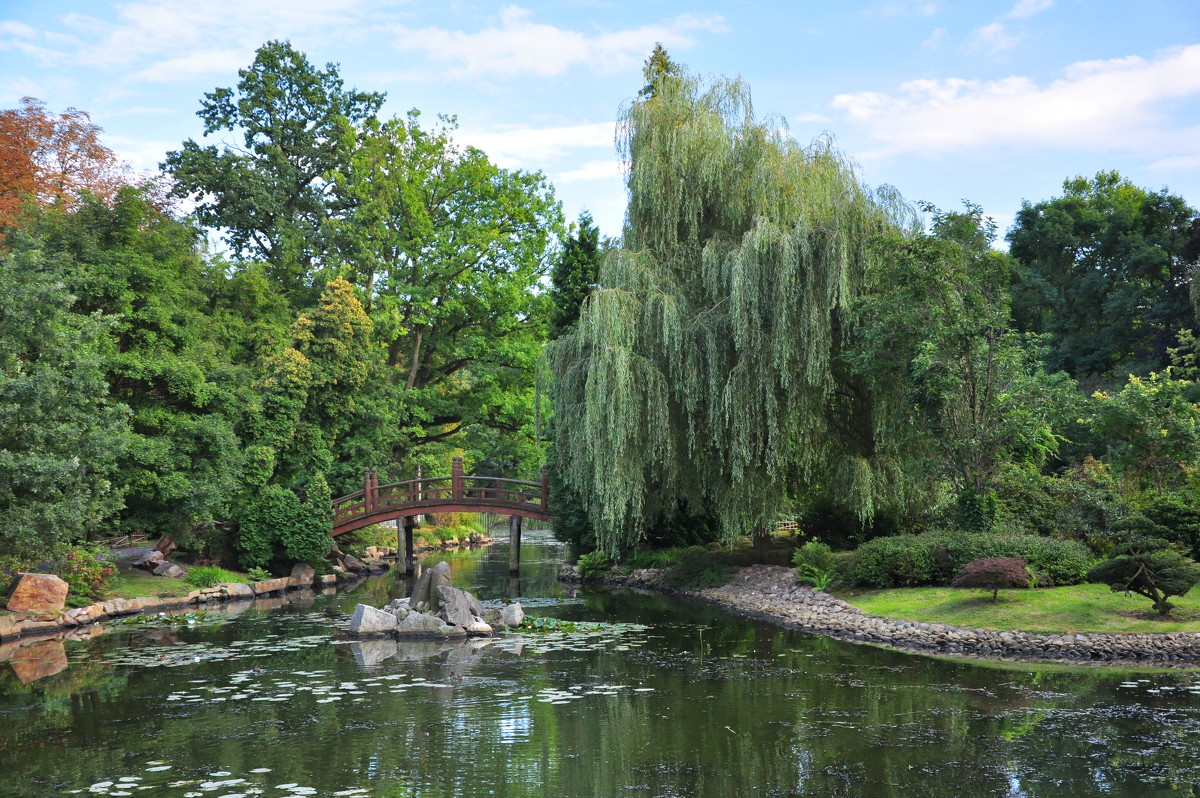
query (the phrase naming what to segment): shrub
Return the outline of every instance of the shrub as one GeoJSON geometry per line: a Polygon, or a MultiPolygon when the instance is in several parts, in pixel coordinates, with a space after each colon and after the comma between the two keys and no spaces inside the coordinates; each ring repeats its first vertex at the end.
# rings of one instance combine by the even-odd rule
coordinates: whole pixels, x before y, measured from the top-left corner
{"type": "Polygon", "coordinates": [[[1171,596],[1185,595],[1200,579],[1200,571],[1195,564],[1171,548],[1167,541],[1159,538],[1150,538],[1117,545],[1108,559],[1091,569],[1087,575],[1089,581],[1109,584],[1112,591],[1137,593],[1151,599],[1155,610],[1165,616],[1174,607],[1166,600],[1171,596]]]}
{"type": "Polygon", "coordinates": [[[793,552],[793,563],[797,568],[800,580],[808,583],[818,590],[825,590],[834,579],[836,575],[836,564],[835,555],[827,544],[814,540],[810,540],[793,552]]]}
{"type": "Polygon", "coordinates": [[[253,567],[247,570],[247,577],[252,581],[257,582],[272,579],[272,574],[266,570],[260,567],[253,567]]]}
{"type": "Polygon", "coordinates": [[[662,582],[666,588],[677,590],[696,590],[711,587],[719,587],[727,583],[732,577],[736,567],[721,554],[711,553],[701,546],[693,546],[684,550],[676,564],[664,573],[662,582]]]}
{"type": "Polygon", "coordinates": [[[990,589],[993,593],[993,602],[998,601],[998,590],[1008,588],[1021,588],[1029,586],[1030,576],[1024,559],[1017,557],[997,557],[980,559],[964,565],[951,582],[952,587],[990,589]]]}
{"type": "Polygon", "coordinates": [[[580,577],[585,580],[598,578],[604,574],[608,569],[610,565],[610,559],[602,552],[597,550],[580,556],[577,563],[577,571],[580,577]]]}
{"type": "Polygon", "coordinates": [[[184,578],[185,583],[197,588],[207,588],[219,583],[232,582],[245,582],[242,577],[216,566],[197,566],[190,569],[184,578]]]}
{"type": "Polygon", "coordinates": [[[1200,559],[1200,510],[1175,497],[1164,497],[1156,500],[1144,509],[1145,516],[1161,528],[1161,536],[1170,542],[1183,544],[1192,559],[1200,559]]]}
{"type": "Polygon", "coordinates": [[[358,553],[364,552],[369,546],[375,546],[380,548],[387,547],[398,550],[398,530],[394,527],[375,524],[361,529],[339,535],[336,540],[339,547],[342,551],[358,553]]]}
{"type": "Polygon", "coordinates": [[[1024,535],[954,532],[932,532],[919,535],[902,535],[868,541],[854,552],[848,570],[849,580],[856,584],[881,588],[933,584],[948,584],[965,564],[981,559],[1000,557],[1021,557],[1034,569],[1059,585],[1077,584],[1082,581],[1092,558],[1088,548],[1079,542],[1036,535],[1024,535]]]}
{"type": "Polygon", "coordinates": [[[628,554],[623,559],[625,564],[636,569],[644,569],[648,568],[659,569],[668,568],[676,564],[685,550],[684,548],[667,548],[663,549],[639,551],[628,554]]]}
{"type": "Polygon", "coordinates": [[[930,538],[925,535],[898,535],[893,537],[876,538],[865,543],[856,550],[850,568],[850,579],[856,584],[881,588],[927,584],[934,580],[936,564],[930,538]]]}

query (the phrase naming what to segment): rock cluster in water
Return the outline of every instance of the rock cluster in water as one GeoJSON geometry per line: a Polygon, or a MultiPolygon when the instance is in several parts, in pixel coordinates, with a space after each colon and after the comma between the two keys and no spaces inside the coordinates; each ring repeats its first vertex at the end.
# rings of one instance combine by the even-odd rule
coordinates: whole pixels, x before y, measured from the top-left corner
{"type": "Polygon", "coordinates": [[[507,605],[501,610],[486,610],[474,594],[452,587],[450,566],[445,562],[440,562],[419,576],[410,597],[397,599],[380,609],[363,604],[357,605],[348,629],[353,635],[368,637],[391,636],[409,638],[431,637],[446,638],[493,635],[494,626],[517,627],[523,622],[524,614],[520,604],[507,605]]]}
{"type": "MultiPolygon", "coordinates": [[[[909,650],[1023,660],[1062,661],[1117,661],[1200,662],[1200,634],[1186,633],[1124,634],[1045,634],[1014,631],[999,631],[902,620],[869,615],[840,599],[796,582],[795,570],[776,566],[754,566],[742,569],[727,585],[690,594],[730,611],[837,638],[909,650]]],[[[623,584],[657,588],[658,570],[635,571],[623,584]]]]}

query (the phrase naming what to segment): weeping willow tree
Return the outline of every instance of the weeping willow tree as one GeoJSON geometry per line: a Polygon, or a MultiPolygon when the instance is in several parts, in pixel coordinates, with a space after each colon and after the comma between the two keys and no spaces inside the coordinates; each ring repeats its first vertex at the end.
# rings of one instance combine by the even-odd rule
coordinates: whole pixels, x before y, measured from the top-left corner
{"type": "Polygon", "coordinates": [[[890,191],[871,192],[860,183],[851,164],[824,139],[806,148],[789,138],[780,119],[755,119],[748,87],[739,80],[704,81],[681,70],[655,76],[647,68],[654,89],[623,107],[617,142],[627,169],[628,207],[622,247],[610,253],[575,330],[554,343],[550,353],[556,381],[557,454],[563,480],[585,497],[600,546],[611,553],[637,542],[648,521],[683,505],[714,511],[726,539],[771,529],[789,494],[815,488],[838,491],[865,518],[894,484],[896,471],[878,449],[883,414],[873,407],[869,391],[839,370],[838,353],[847,336],[849,306],[879,250],[872,243],[881,234],[915,226],[915,213],[890,191]]]}

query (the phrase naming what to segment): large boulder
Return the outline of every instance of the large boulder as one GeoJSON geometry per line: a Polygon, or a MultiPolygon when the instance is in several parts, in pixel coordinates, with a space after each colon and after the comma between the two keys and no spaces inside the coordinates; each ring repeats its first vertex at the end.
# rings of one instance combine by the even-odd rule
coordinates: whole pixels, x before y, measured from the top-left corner
{"type": "Polygon", "coordinates": [[[153,550],[159,552],[165,557],[169,555],[176,550],[177,545],[173,540],[170,535],[163,535],[154,545],[153,550]]]}
{"type": "Polygon", "coordinates": [[[352,555],[346,554],[342,557],[343,566],[349,571],[357,573],[365,573],[370,570],[366,564],[352,555]]]}
{"type": "Polygon", "coordinates": [[[525,617],[521,603],[514,602],[503,607],[500,612],[499,623],[503,626],[509,628],[515,628],[521,626],[525,617]]]}
{"type": "Polygon", "coordinates": [[[471,625],[477,615],[482,615],[483,609],[478,600],[465,591],[450,586],[440,585],[438,589],[439,602],[440,608],[438,613],[448,624],[461,627],[465,629],[471,625]]]}
{"type": "Polygon", "coordinates": [[[180,579],[186,576],[186,572],[179,566],[173,563],[166,561],[161,561],[152,569],[152,573],[157,576],[180,579]]]}
{"type": "Polygon", "coordinates": [[[297,562],[293,567],[289,579],[289,583],[291,587],[311,586],[315,578],[315,569],[307,563],[297,562]]]}
{"type": "Polygon", "coordinates": [[[451,570],[448,563],[442,561],[430,568],[423,571],[411,593],[409,605],[412,609],[424,612],[436,613],[441,608],[439,592],[440,587],[450,587],[452,583],[451,570]]]}
{"type": "Polygon", "coordinates": [[[398,619],[394,616],[389,615],[395,624],[395,630],[402,636],[426,636],[438,634],[445,626],[443,620],[437,616],[414,611],[410,611],[403,619],[398,619]]]}
{"type": "Polygon", "coordinates": [[[390,634],[397,629],[397,619],[395,615],[383,611],[364,604],[358,604],[350,622],[349,631],[354,634],[361,635],[383,635],[390,634]]]}
{"type": "Polygon", "coordinates": [[[151,550],[133,561],[132,565],[152,572],[158,565],[164,561],[165,556],[161,551],[155,550],[151,550]]]}
{"type": "Polygon", "coordinates": [[[53,574],[22,573],[10,593],[7,604],[7,609],[14,612],[58,612],[64,608],[69,586],[64,580],[53,574]]]}

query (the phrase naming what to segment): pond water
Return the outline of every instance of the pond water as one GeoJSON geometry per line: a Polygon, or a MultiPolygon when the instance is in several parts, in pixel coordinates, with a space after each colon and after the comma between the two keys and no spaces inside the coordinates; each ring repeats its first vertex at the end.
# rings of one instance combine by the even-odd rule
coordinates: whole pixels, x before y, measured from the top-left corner
{"type": "Polygon", "coordinates": [[[1196,796],[1200,788],[1200,673],[1009,667],[923,657],[834,641],[728,616],[698,604],[621,590],[577,589],[554,581],[561,550],[545,533],[526,533],[521,580],[508,578],[506,545],[448,555],[456,584],[492,601],[521,596],[530,614],[611,624],[552,636],[518,636],[487,644],[353,644],[336,639],[357,602],[380,605],[407,587],[393,575],[374,579],[353,592],[326,596],[305,595],[277,608],[249,609],[235,615],[213,612],[194,625],[131,623],[90,640],[67,644],[68,668],[24,685],[7,665],[0,672],[0,796],[92,795],[209,798],[244,796],[565,797],[776,796],[1196,796]]]}

